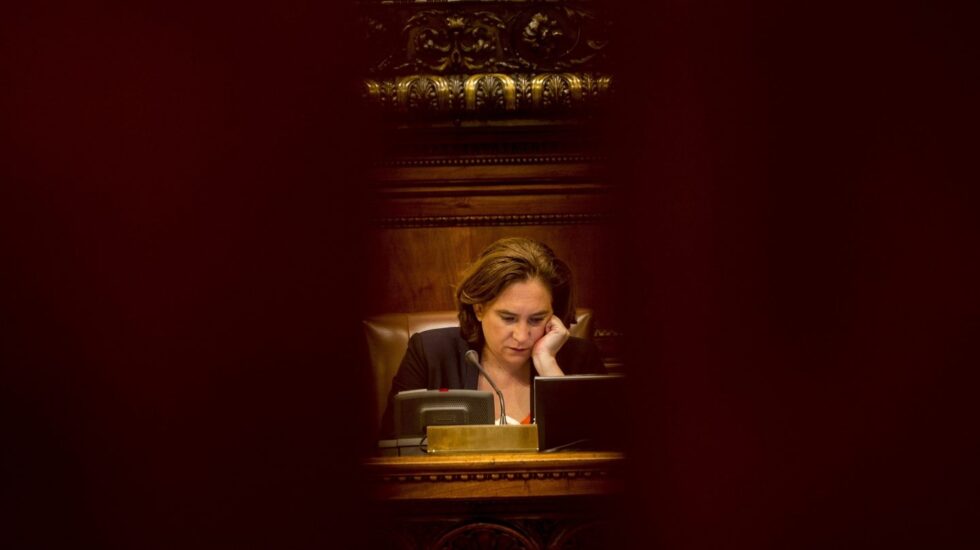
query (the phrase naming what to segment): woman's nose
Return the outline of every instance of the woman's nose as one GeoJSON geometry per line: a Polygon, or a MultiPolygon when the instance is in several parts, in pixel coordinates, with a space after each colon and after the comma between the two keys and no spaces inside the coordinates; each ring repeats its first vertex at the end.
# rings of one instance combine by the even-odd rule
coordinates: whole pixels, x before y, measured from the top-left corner
{"type": "Polygon", "coordinates": [[[525,323],[520,323],[515,326],[513,334],[514,339],[520,342],[525,341],[529,336],[530,331],[528,325],[525,323]]]}

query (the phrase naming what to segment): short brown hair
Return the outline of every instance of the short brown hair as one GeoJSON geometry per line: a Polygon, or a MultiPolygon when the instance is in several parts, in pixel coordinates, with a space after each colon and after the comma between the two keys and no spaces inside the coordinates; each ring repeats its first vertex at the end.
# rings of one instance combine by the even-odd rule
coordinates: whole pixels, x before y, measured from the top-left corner
{"type": "Polygon", "coordinates": [[[483,250],[477,260],[466,269],[456,293],[461,334],[473,349],[481,349],[484,343],[481,325],[475,314],[474,305],[492,303],[510,284],[536,279],[540,280],[551,292],[553,313],[568,327],[575,321],[572,287],[572,274],[567,264],[556,257],[552,249],[545,244],[526,238],[504,238],[493,243],[483,250]]]}

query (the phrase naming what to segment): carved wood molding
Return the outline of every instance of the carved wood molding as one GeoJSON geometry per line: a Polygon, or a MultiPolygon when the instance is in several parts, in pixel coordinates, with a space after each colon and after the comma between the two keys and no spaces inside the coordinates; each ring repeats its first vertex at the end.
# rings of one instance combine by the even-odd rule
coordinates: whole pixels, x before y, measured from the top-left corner
{"type": "Polygon", "coordinates": [[[590,521],[580,522],[564,526],[548,543],[546,547],[549,550],[557,550],[581,548],[598,548],[609,547],[609,543],[618,526],[613,521],[590,521]]]}
{"type": "Polygon", "coordinates": [[[567,514],[559,520],[554,510],[530,513],[525,517],[509,515],[505,518],[495,515],[474,518],[437,516],[413,521],[398,517],[380,527],[386,535],[386,542],[389,548],[465,548],[469,549],[496,548],[567,550],[582,548],[608,548],[610,542],[616,541],[616,532],[623,527],[605,511],[567,514]]]}
{"type": "Polygon", "coordinates": [[[432,547],[440,549],[457,549],[507,548],[533,550],[540,548],[539,544],[530,537],[514,528],[506,525],[486,522],[471,522],[456,528],[443,535],[432,547]]]}
{"type": "Polygon", "coordinates": [[[608,160],[608,151],[603,146],[607,141],[607,133],[612,130],[595,116],[572,120],[566,117],[551,120],[545,117],[475,118],[454,117],[450,120],[426,117],[416,121],[409,121],[407,116],[401,123],[389,127],[379,143],[378,156],[374,162],[374,167],[403,168],[486,166],[522,166],[568,164],[605,164],[608,160]]]}
{"type": "Polygon", "coordinates": [[[482,502],[513,500],[519,501],[529,497],[553,498],[590,495],[594,497],[620,495],[624,491],[622,454],[609,452],[597,453],[580,453],[571,456],[554,458],[548,453],[517,453],[493,454],[491,460],[484,455],[466,453],[415,457],[387,457],[371,459],[366,463],[368,476],[372,480],[376,498],[386,501],[421,502],[435,502],[454,500],[482,502]]]}
{"type": "Polygon", "coordinates": [[[418,115],[511,114],[571,111],[601,106],[611,94],[611,77],[604,73],[486,73],[454,75],[416,74],[378,79],[365,79],[363,97],[386,112],[414,114],[418,115]]]}
{"type": "Polygon", "coordinates": [[[384,228],[455,227],[490,226],[554,225],[591,224],[604,222],[610,217],[600,213],[564,213],[562,214],[519,214],[497,215],[455,216],[410,217],[394,217],[375,220],[375,224],[384,228]]]}
{"type": "Polygon", "coordinates": [[[436,482],[503,481],[553,480],[598,479],[607,478],[610,474],[609,469],[571,469],[563,470],[536,471],[532,472],[520,470],[495,472],[447,472],[422,474],[390,475],[382,476],[381,481],[388,483],[436,482]]]}
{"type": "Polygon", "coordinates": [[[368,74],[451,73],[522,71],[560,72],[570,70],[595,70],[605,65],[613,26],[594,3],[588,2],[548,2],[482,1],[477,3],[391,2],[360,2],[358,23],[368,46],[368,74]]]}
{"type": "Polygon", "coordinates": [[[452,474],[503,474],[519,472],[535,473],[599,471],[608,471],[622,467],[624,459],[623,453],[610,451],[569,451],[562,453],[455,453],[439,453],[422,456],[404,457],[380,457],[370,458],[365,461],[365,468],[381,476],[397,477],[402,476],[422,476],[452,474]]]}
{"type": "MultiPolygon", "coordinates": [[[[487,180],[444,177],[439,179],[440,173],[426,177],[415,177],[411,179],[407,176],[402,179],[378,178],[376,185],[378,195],[386,198],[453,197],[491,196],[572,195],[593,195],[610,192],[610,186],[585,180],[581,176],[575,179],[568,177],[564,180],[555,182],[537,180],[529,183],[518,180],[502,183],[492,180],[487,180]]],[[[508,215],[506,211],[497,215],[508,215]]],[[[539,211],[532,214],[543,214],[539,211]]]]}
{"type": "Polygon", "coordinates": [[[449,158],[411,159],[399,159],[385,160],[378,163],[379,166],[390,167],[423,167],[446,166],[495,165],[559,164],[582,163],[601,163],[609,160],[605,155],[585,154],[559,154],[557,155],[523,156],[497,156],[481,157],[449,158]]]}

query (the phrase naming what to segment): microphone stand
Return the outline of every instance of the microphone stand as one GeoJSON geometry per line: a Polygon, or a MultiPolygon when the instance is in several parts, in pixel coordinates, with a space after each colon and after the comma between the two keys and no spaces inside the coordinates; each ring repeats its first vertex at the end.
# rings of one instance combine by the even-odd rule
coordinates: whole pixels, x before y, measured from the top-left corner
{"type": "Polygon", "coordinates": [[[466,360],[467,360],[475,366],[495,391],[498,397],[500,404],[500,425],[507,425],[505,410],[505,406],[503,394],[499,388],[488,374],[480,362],[478,354],[475,350],[468,350],[465,355],[466,360]]]}

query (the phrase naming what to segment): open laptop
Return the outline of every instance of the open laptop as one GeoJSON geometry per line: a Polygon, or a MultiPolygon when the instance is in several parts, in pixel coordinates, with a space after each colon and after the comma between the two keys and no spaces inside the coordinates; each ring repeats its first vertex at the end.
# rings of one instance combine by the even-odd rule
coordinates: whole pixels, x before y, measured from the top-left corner
{"type": "Polygon", "coordinates": [[[626,395],[625,376],[617,374],[603,375],[573,375],[549,377],[535,376],[533,384],[532,411],[533,418],[538,427],[539,449],[544,452],[564,450],[623,450],[626,415],[626,395]]]}

